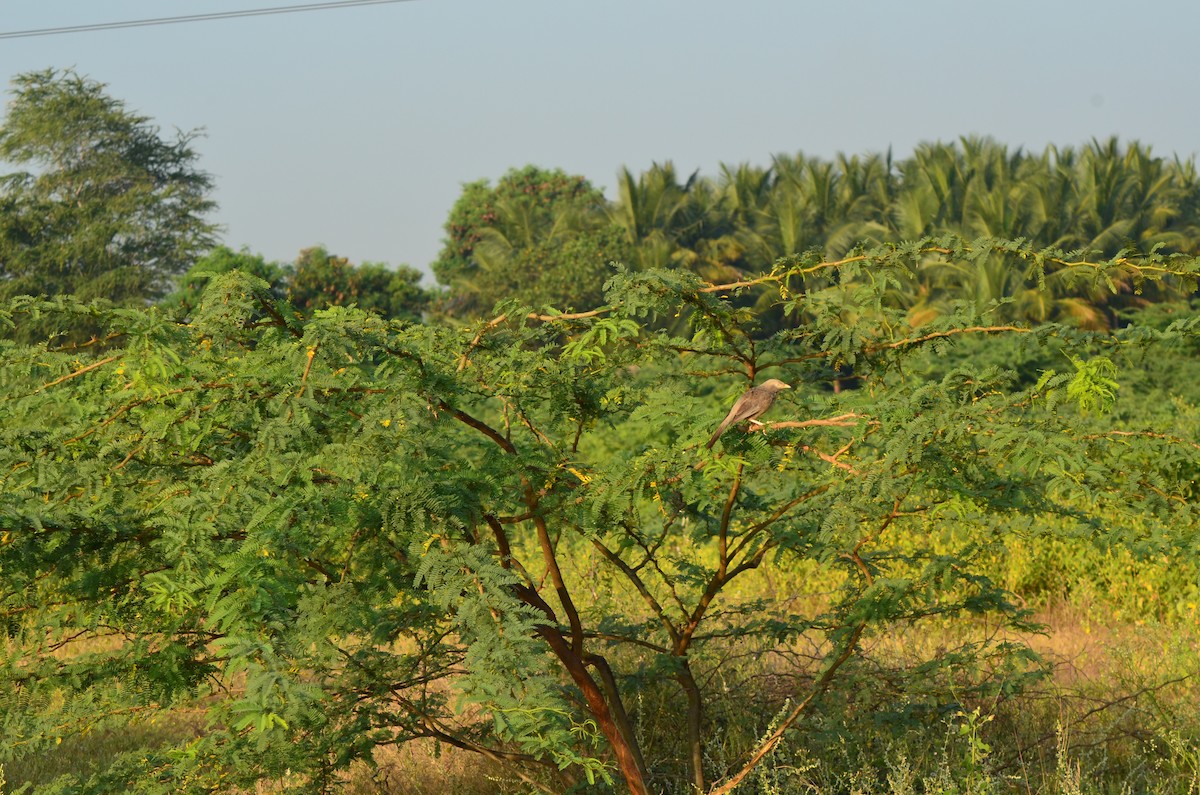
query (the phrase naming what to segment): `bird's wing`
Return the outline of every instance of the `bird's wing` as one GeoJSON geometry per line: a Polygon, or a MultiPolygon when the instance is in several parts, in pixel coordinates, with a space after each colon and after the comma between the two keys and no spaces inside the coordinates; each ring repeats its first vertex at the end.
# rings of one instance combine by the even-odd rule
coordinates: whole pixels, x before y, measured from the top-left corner
{"type": "Polygon", "coordinates": [[[738,422],[757,418],[770,408],[774,400],[774,393],[768,390],[757,387],[748,391],[736,405],[734,409],[739,409],[737,418],[733,422],[738,422]]]}

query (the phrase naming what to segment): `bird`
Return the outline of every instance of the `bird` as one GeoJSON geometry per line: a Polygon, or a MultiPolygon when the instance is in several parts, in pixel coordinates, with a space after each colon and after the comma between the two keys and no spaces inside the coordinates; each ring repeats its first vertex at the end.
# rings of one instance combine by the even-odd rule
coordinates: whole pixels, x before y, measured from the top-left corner
{"type": "Polygon", "coordinates": [[[719,437],[733,424],[748,420],[753,422],[770,408],[774,402],[778,393],[792,386],[777,379],[770,379],[760,385],[749,389],[739,397],[728,414],[718,427],[707,443],[706,448],[711,449],[719,437]]]}

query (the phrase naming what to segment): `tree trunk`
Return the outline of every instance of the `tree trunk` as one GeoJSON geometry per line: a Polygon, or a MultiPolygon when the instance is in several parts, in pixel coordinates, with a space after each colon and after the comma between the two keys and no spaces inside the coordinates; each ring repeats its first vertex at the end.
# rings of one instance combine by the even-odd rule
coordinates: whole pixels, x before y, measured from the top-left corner
{"type": "Polygon", "coordinates": [[[687,710],[686,723],[688,735],[689,763],[692,784],[697,792],[704,792],[706,788],[703,766],[703,747],[702,726],[703,710],[702,697],[686,659],[682,659],[682,670],[676,677],[685,692],[687,699],[687,710]]]}
{"type": "Polygon", "coordinates": [[[590,711],[611,747],[616,758],[618,769],[626,783],[631,795],[650,795],[639,762],[640,755],[625,737],[616,722],[601,689],[591,677],[582,659],[573,652],[571,647],[556,628],[544,625],[539,628],[539,632],[550,646],[584,696],[590,711]]]}
{"type": "Polygon", "coordinates": [[[590,654],[585,657],[587,663],[596,668],[608,697],[608,702],[617,727],[632,751],[641,776],[644,780],[647,775],[645,762],[632,725],[621,698],[614,674],[606,659],[602,655],[590,654]]]}

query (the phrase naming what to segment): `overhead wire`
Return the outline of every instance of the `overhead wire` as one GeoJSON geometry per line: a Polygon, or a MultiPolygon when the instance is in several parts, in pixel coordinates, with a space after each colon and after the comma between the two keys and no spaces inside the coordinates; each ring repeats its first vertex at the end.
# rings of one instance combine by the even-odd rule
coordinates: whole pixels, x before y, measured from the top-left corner
{"type": "Polygon", "coordinates": [[[335,2],[322,2],[220,12],[140,19],[116,22],[73,25],[14,31],[0,31],[0,39],[12,39],[131,28],[272,15],[376,5],[394,4],[413,0],[339,0],[335,2]]]}

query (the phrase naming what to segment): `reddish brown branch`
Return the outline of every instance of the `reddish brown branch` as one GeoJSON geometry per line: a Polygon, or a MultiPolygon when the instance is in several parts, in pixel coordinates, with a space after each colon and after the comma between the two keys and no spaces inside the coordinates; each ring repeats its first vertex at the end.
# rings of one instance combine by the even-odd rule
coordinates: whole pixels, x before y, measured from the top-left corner
{"type": "Polygon", "coordinates": [[[679,633],[673,622],[669,618],[661,605],[651,592],[639,575],[618,555],[597,539],[593,539],[593,545],[602,555],[608,561],[625,575],[642,597],[653,613],[657,616],[674,644],[679,640],[679,633]]]}
{"type": "Polygon", "coordinates": [[[729,560],[728,553],[728,533],[733,510],[741,485],[741,480],[744,464],[739,461],[733,484],[723,509],[719,527],[718,548],[719,557],[717,570],[714,580],[722,580],[727,573],[729,560]]]}
{"type": "Polygon", "coordinates": [[[443,401],[438,401],[438,406],[443,410],[449,413],[461,422],[481,432],[508,453],[515,455],[517,451],[512,443],[492,427],[468,414],[451,406],[443,401]]]}

